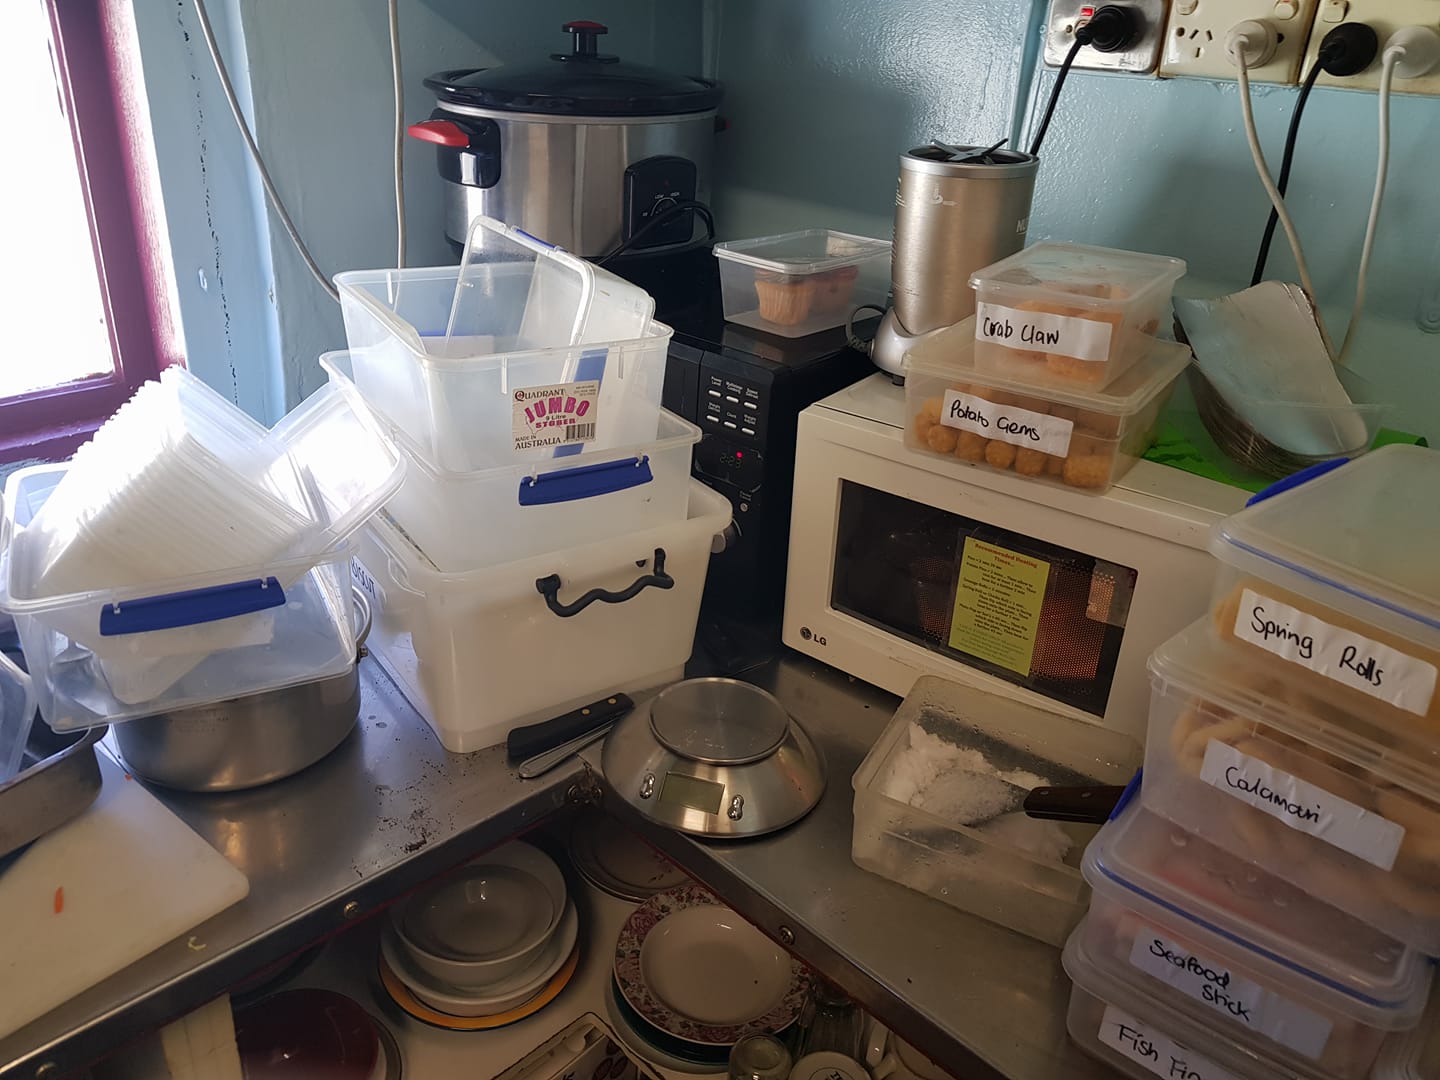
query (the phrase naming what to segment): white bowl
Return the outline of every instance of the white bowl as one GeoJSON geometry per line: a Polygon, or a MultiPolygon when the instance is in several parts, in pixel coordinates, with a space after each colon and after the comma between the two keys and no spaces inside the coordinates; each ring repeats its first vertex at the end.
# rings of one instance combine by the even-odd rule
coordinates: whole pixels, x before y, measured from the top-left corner
{"type": "Polygon", "coordinates": [[[463,989],[484,988],[528,969],[554,935],[567,904],[565,881],[553,860],[525,843],[513,842],[484,855],[393,908],[391,920],[400,943],[415,966],[440,983],[463,989]]]}
{"type": "Polygon", "coordinates": [[[520,1007],[544,990],[569,958],[578,939],[579,919],[574,904],[569,902],[556,932],[529,968],[480,991],[462,989],[435,983],[426,973],[415,969],[411,958],[391,927],[381,935],[381,950],[393,973],[424,1005],[449,1015],[465,1017],[496,1016],[520,1007]]]}

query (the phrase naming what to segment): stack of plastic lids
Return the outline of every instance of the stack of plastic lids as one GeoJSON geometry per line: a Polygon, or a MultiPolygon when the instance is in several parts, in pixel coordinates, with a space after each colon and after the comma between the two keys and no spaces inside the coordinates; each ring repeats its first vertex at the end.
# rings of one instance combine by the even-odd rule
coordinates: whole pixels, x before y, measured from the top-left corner
{"type": "Polygon", "coordinates": [[[174,367],[136,393],[66,465],[20,469],[7,480],[4,525],[6,556],[0,576],[0,607],[14,615],[44,717],[57,731],[203,703],[329,674],[354,657],[346,580],[344,540],[397,489],[405,466],[387,435],[335,387],[324,387],[268,432],[184,370],[174,367]],[[288,651],[288,662],[247,664],[244,650],[288,651]],[[228,667],[205,665],[206,658],[224,652],[228,667]]]}
{"type": "Polygon", "coordinates": [[[700,431],[660,407],[671,330],[653,320],[654,301],[643,290],[588,262],[483,216],[475,220],[459,267],[356,271],[337,276],[350,350],[321,358],[332,379],[390,430],[410,465],[405,484],[389,511],[430,562],[448,573],[476,569],[686,518],[690,456],[700,431]]]}

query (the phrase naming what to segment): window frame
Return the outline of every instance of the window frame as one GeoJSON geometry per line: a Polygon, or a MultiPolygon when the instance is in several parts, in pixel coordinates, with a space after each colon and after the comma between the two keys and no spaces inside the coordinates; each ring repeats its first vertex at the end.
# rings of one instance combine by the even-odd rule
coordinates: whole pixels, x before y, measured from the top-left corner
{"type": "Polygon", "coordinates": [[[29,458],[61,459],[69,455],[144,382],[172,364],[184,363],[168,244],[134,22],[128,0],[30,0],[44,7],[51,33],[50,49],[61,105],[72,133],[114,366],[108,373],[0,399],[0,462],[29,458]]]}

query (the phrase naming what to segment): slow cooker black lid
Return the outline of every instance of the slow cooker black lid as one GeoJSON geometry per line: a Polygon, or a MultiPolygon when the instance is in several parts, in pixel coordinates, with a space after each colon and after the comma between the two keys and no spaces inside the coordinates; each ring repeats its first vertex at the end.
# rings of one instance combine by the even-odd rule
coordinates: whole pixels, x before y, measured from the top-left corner
{"type": "Polygon", "coordinates": [[[701,112],[717,107],[723,92],[718,82],[672,74],[655,68],[624,62],[618,56],[598,53],[598,37],[609,32],[603,24],[583,20],[564,24],[562,29],[573,36],[571,52],[552,54],[546,61],[482,69],[458,69],[439,72],[425,79],[425,86],[433,91],[441,104],[452,103],[505,111],[582,116],[651,116],[701,112]]]}

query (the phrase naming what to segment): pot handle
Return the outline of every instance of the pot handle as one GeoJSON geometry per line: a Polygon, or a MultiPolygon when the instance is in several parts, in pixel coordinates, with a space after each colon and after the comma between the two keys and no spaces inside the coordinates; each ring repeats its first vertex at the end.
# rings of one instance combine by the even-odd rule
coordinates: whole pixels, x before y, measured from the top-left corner
{"type": "Polygon", "coordinates": [[[674,578],[665,572],[666,553],[662,547],[654,550],[654,572],[640,576],[626,588],[613,592],[598,588],[591,589],[569,604],[561,602],[558,595],[563,583],[557,573],[536,580],[537,591],[544,597],[548,608],[558,617],[567,618],[574,616],[596,601],[614,604],[622,603],[631,599],[649,587],[665,590],[673,588],[675,584],[674,578]]]}

